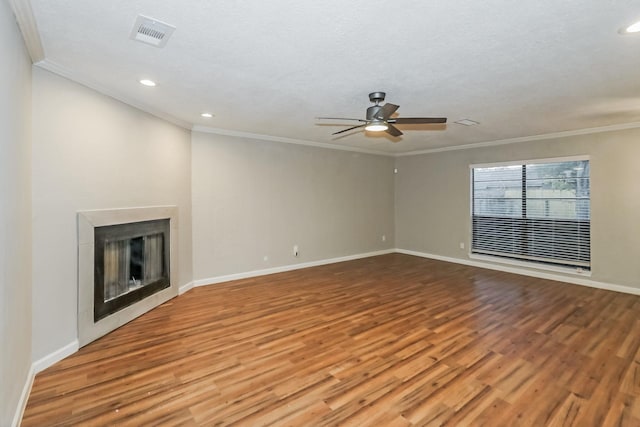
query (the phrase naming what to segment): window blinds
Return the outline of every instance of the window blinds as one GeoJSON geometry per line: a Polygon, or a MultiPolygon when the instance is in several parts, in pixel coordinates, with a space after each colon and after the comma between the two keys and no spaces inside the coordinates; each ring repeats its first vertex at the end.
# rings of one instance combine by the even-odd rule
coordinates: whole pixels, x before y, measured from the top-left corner
{"type": "Polygon", "coordinates": [[[472,194],[473,198],[472,221],[472,253],[492,255],[552,264],[580,267],[590,269],[590,189],[588,160],[555,162],[472,168],[472,194]]]}

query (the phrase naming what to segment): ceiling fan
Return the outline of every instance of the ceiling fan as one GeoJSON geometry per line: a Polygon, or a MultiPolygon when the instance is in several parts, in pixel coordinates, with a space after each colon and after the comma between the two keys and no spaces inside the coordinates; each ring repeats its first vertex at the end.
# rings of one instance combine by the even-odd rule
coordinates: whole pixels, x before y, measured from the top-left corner
{"type": "Polygon", "coordinates": [[[356,129],[364,127],[365,130],[377,132],[384,131],[389,134],[396,137],[403,134],[394,124],[441,124],[446,123],[447,118],[432,118],[422,117],[400,118],[391,118],[391,115],[395,113],[399,106],[394,104],[388,103],[379,106],[379,103],[385,100],[386,92],[373,92],[369,94],[369,100],[376,104],[366,109],[366,119],[339,118],[335,117],[318,117],[318,119],[325,120],[344,120],[357,121],[363,123],[333,133],[332,135],[336,135],[356,129]]]}

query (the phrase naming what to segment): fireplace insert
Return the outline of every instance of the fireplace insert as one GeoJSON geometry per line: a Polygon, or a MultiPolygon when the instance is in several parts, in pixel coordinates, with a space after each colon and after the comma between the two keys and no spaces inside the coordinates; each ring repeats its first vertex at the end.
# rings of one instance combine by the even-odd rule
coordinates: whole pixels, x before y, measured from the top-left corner
{"type": "Polygon", "coordinates": [[[170,219],[163,219],[95,227],[94,274],[94,323],[103,318],[170,286],[170,219]]]}

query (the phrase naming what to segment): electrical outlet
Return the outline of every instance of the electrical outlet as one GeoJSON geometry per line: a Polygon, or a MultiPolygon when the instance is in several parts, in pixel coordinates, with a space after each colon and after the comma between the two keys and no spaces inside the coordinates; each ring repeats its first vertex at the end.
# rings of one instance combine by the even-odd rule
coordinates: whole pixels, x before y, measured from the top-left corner
{"type": "Polygon", "coordinates": [[[263,258],[263,259],[266,263],[269,259],[269,258],[266,254],[263,258]]]}
{"type": "Polygon", "coordinates": [[[466,248],[465,247],[465,246],[464,242],[460,242],[459,244],[459,248],[462,249],[466,248]]]}
{"type": "Polygon", "coordinates": [[[386,241],[386,235],[382,235],[381,239],[383,243],[384,242],[386,241]]]}
{"type": "Polygon", "coordinates": [[[293,248],[293,253],[294,257],[298,257],[299,255],[298,245],[294,245],[293,248]]]}

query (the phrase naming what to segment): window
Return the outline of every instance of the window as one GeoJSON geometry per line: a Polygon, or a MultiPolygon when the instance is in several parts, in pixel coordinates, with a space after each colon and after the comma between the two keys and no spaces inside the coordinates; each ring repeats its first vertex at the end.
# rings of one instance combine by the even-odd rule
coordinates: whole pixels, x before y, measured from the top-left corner
{"type": "Polygon", "coordinates": [[[590,197],[589,160],[584,159],[543,162],[534,161],[521,164],[509,164],[484,167],[472,166],[472,253],[504,257],[541,263],[590,269],[590,197]]]}

